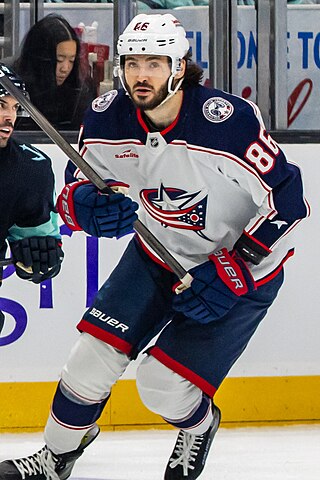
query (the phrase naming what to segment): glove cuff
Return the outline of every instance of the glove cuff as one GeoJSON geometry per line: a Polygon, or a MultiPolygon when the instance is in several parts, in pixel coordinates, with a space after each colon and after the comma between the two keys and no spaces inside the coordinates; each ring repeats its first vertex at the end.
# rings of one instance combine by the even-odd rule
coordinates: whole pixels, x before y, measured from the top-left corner
{"type": "Polygon", "coordinates": [[[73,231],[79,231],[83,230],[77,221],[75,211],[74,202],[73,198],[75,190],[80,186],[85,184],[92,183],[88,180],[83,180],[81,181],[77,181],[70,184],[65,185],[63,189],[58,197],[56,207],[62,219],[67,226],[73,231]]]}
{"type": "Polygon", "coordinates": [[[255,288],[254,281],[250,272],[247,266],[244,261],[240,257],[237,263],[225,247],[220,250],[212,254],[208,257],[215,265],[218,276],[223,283],[237,296],[241,296],[246,294],[249,290],[248,284],[248,280],[247,276],[250,275],[250,279],[252,284],[253,289],[255,288]],[[243,269],[246,269],[246,275],[244,273],[243,269]],[[242,261],[242,265],[238,264],[242,261]]]}

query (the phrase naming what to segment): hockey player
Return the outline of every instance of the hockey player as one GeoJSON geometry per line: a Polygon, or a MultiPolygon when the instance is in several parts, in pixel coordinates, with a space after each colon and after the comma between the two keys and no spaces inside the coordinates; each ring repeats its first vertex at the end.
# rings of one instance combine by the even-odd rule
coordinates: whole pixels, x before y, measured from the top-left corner
{"type": "MultiPolygon", "coordinates": [[[[63,256],[61,240],[58,225],[58,215],[55,208],[54,199],[54,176],[51,166],[51,160],[43,152],[28,144],[18,142],[11,137],[14,129],[14,125],[20,108],[19,103],[0,85],[0,179],[1,183],[0,196],[0,260],[4,259],[9,242],[17,276],[23,279],[37,283],[55,276],[59,273],[63,256]]],[[[9,68],[0,63],[1,70],[23,93],[27,94],[23,81],[9,68]]],[[[3,326],[5,318],[4,314],[0,311],[0,332],[3,326]]],[[[2,276],[2,267],[0,273],[0,284],[2,276]]]]}
{"type": "Polygon", "coordinates": [[[304,198],[300,169],[288,162],[283,152],[265,129],[257,106],[237,96],[201,86],[202,70],[190,60],[189,45],[185,31],[174,15],[139,15],[133,19],[119,38],[116,73],[120,78],[124,89],[110,91],[95,100],[85,119],[80,141],[80,150],[85,159],[113,187],[129,189],[130,198],[119,191],[112,195],[101,195],[91,183],[80,178],[78,170],[68,169],[70,184],[66,185],[58,199],[60,214],[72,230],[82,230],[95,237],[119,237],[132,230],[138,206],[140,219],[193,276],[191,287],[176,295],[178,279],[139,236],[134,236],[120,260],[77,326],[81,333],[64,367],[45,429],[45,447],[34,455],[0,463],[0,480],[17,480],[68,477],[75,461],[99,432],[96,424],[115,384],[131,361],[148,346],[146,354],[137,370],[136,381],[141,399],[148,408],[179,429],[178,437],[164,473],[165,480],[195,480],[204,468],[209,449],[220,422],[220,411],[212,399],[224,378],[243,351],[274,300],[283,281],[283,264],[293,253],[289,232],[310,212],[304,198]]]}

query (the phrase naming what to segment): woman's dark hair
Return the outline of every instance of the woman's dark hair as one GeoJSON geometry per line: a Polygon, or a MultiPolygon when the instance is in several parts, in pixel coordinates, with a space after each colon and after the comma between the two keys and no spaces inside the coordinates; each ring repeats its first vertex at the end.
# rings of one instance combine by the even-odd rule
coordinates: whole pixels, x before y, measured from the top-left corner
{"type": "MultiPolygon", "coordinates": [[[[84,111],[92,100],[96,97],[96,91],[89,73],[83,74],[85,70],[80,63],[80,41],[75,31],[63,16],[56,14],[49,14],[31,27],[24,39],[20,55],[13,63],[13,68],[24,80],[32,102],[47,118],[51,123],[60,128],[78,130],[82,119],[84,111]],[[56,81],[57,47],[58,43],[73,40],[76,44],[76,54],[72,70],[62,85],[58,86],[56,81]]],[[[18,128],[25,128],[19,122],[18,128]]],[[[29,122],[25,121],[25,126],[29,122]]]]}
{"type": "MultiPolygon", "coordinates": [[[[29,30],[24,39],[20,56],[13,65],[14,70],[18,72],[29,85],[31,82],[34,89],[38,88],[41,90],[45,88],[49,89],[56,86],[56,50],[59,43],[73,39],[76,43],[76,56],[73,69],[65,82],[74,87],[78,87],[80,84],[79,74],[80,52],[80,41],[76,33],[66,19],[59,15],[55,14],[49,14],[38,22],[29,30]]],[[[30,92],[31,97],[33,92],[30,92]]]]}

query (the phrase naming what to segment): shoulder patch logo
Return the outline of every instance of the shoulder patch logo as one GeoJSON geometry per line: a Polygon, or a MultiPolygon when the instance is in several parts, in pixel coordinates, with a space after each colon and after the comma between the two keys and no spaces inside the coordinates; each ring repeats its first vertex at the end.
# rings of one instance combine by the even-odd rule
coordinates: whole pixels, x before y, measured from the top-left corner
{"type": "Polygon", "coordinates": [[[92,105],[92,109],[96,112],[102,112],[106,110],[110,105],[116,96],[117,96],[118,92],[117,90],[112,90],[107,92],[93,100],[92,105]]]}
{"type": "Polygon", "coordinates": [[[209,99],[204,103],[203,108],[203,113],[206,119],[214,123],[218,123],[222,122],[226,120],[233,114],[234,108],[232,104],[228,101],[220,97],[214,97],[209,99]]]}

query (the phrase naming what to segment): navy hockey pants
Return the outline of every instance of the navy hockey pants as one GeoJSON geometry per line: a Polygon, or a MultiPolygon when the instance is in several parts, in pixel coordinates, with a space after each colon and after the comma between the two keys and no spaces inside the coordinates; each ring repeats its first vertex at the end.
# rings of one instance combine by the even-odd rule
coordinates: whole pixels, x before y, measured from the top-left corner
{"type": "Polygon", "coordinates": [[[174,312],[171,305],[173,296],[172,287],[177,281],[176,276],[151,260],[139,245],[137,239],[132,239],[120,261],[108,279],[98,292],[92,304],[78,325],[78,330],[86,332],[114,346],[134,359],[140,352],[148,346],[148,352],[164,364],[197,386],[210,396],[213,395],[232,366],[242,353],[276,297],[283,282],[283,270],[267,283],[261,286],[254,292],[241,297],[235,306],[220,320],[203,325],[174,312]]]}

